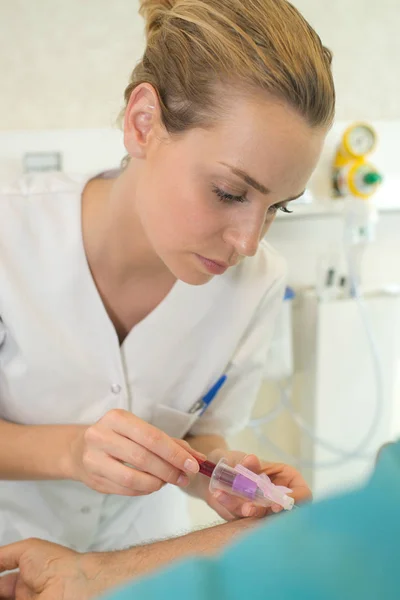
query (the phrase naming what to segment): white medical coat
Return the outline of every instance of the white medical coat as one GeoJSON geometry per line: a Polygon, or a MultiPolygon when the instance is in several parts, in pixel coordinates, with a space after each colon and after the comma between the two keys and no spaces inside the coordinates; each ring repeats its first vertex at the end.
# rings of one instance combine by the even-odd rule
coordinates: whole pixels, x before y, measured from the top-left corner
{"type": "MultiPolygon", "coordinates": [[[[256,255],[202,286],[190,286],[179,280],[158,307],[131,331],[121,346],[91,276],[82,241],[81,196],[89,177],[72,177],[62,174],[34,174],[0,188],[0,418],[19,424],[49,424],[94,423],[112,408],[124,409],[178,437],[191,433],[229,435],[247,423],[260,384],[275,320],[283,294],[284,262],[267,243],[262,242],[256,255]],[[202,418],[190,416],[189,410],[226,371],[228,380],[202,418]]],[[[185,494],[170,485],[150,496],[135,498],[102,495],[75,481],[0,481],[0,544],[32,536],[45,538],[80,550],[116,548],[174,534],[189,524],[183,521],[185,494]]]]}

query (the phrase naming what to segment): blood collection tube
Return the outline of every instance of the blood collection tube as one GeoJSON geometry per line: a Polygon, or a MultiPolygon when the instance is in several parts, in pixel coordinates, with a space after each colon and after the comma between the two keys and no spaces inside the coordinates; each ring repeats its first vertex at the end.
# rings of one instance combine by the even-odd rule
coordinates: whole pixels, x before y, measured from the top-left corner
{"type": "Polygon", "coordinates": [[[272,497],[268,497],[257,482],[260,478],[248,471],[249,477],[237,471],[236,468],[230,467],[225,459],[221,459],[217,465],[209,461],[199,462],[200,468],[200,473],[210,478],[210,491],[214,493],[220,491],[236,496],[260,506],[269,507],[274,503],[280,504],[286,510],[290,510],[293,506],[295,500],[283,493],[279,493],[277,487],[272,485],[275,491],[272,497]]]}

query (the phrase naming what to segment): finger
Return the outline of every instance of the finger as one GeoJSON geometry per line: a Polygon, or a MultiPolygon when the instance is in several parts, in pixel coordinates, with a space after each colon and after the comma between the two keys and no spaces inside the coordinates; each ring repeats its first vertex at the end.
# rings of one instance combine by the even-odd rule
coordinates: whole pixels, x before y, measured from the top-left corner
{"type": "MultiPolygon", "coordinates": [[[[20,576],[17,580],[15,592],[15,600],[36,600],[42,596],[41,592],[37,593],[28,586],[27,586],[20,576]]],[[[14,598],[11,599],[14,600],[14,598]]]]}
{"type": "Polygon", "coordinates": [[[270,477],[272,482],[276,485],[284,486],[289,488],[293,491],[289,495],[294,498],[296,503],[300,503],[312,500],[312,493],[307,483],[299,471],[289,465],[287,465],[280,463],[273,463],[267,464],[263,464],[262,472],[266,474],[270,477]]]}
{"type": "Polygon", "coordinates": [[[23,553],[31,547],[32,540],[23,540],[25,541],[18,542],[1,547],[0,548],[0,573],[6,571],[10,571],[19,568],[20,559],[23,553]]]}
{"type": "Polygon", "coordinates": [[[18,577],[18,573],[12,573],[7,575],[0,577],[0,598],[4,600],[13,600],[15,597],[15,591],[18,577]]]}
{"type": "Polygon", "coordinates": [[[263,518],[271,512],[269,507],[265,507],[256,505],[250,502],[244,502],[241,508],[241,516],[248,518],[263,518]]]}
{"type": "Polygon", "coordinates": [[[164,432],[130,413],[116,409],[108,412],[108,418],[115,432],[120,434],[149,450],[173,466],[181,471],[189,473],[199,473],[199,464],[189,452],[164,432]]]}
{"type": "Polygon", "coordinates": [[[228,521],[232,521],[237,519],[238,517],[225,506],[225,502],[226,498],[229,498],[228,494],[220,491],[213,494],[213,499],[212,506],[216,511],[224,520],[228,521]]]}
{"type": "Polygon", "coordinates": [[[220,504],[221,504],[232,514],[237,518],[263,518],[270,512],[269,508],[255,505],[251,502],[245,501],[244,500],[230,495],[223,492],[217,492],[214,496],[220,504]]]}
{"type": "Polygon", "coordinates": [[[92,488],[96,491],[102,494],[109,495],[117,495],[129,497],[139,497],[144,496],[149,494],[141,492],[135,490],[131,490],[118,485],[111,482],[107,479],[100,476],[95,476],[92,481],[92,488]]]}
{"type": "Polygon", "coordinates": [[[242,511],[242,507],[244,503],[242,499],[231,495],[221,491],[217,491],[214,495],[215,500],[225,508],[234,518],[238,518],[243,517],[242,511]]]}
{"type": "MultiPolygon", "coordinates": [[[[185,487],[190,483],[189,479],[185,474],[140,445],[122,436],[113,432],[104,447],[105,452],[122,462],[127,463],[138,469],[142,472],[147,473],[163,481],[163,482],[185,487]]],[[[124,485],[121,481],[117,481],[120,485],[124,485]]]]}
{"type": "Polygon", "coordinates": [[[306,482],[300,473],[290,466],[287,465],[282,467],[282,470],[278,473],[270,476],[272,482],[276,485],[286,486],[292,490],[291,494],[296,500],[300,501],[311,500],[312,494],[306,482]]]}
{"type": "Polygon", "coordinates": [[[94,474],[110,482],[110,487],[122,488],[120,489],[126,493],[120,495],[130,495],[125,492],[131,491],[149,494],[154,492],[160,490],[164,482],[150,474],[138,470],[125,465],[118,461],[109,457],[104,457],[98,470],[99,471],[94,474]]]}
{"type": "Polygon", "coordinates": [[[175,438],[172,439],[178,444],[185,449],[187,449],[190,454],[196,458],[200,460],[206,460],[207,456],[193,448],[186,440],[175,438]]]}
{"type": "Polygon", "coordinates": [[[273,463],[267,464],[263,463],[261,471],[270,477],[274,484],[289,487],[293,489],[297,487],[303,487],[308,490],[308,486],[305,480],[299,471],[298,471],[292,466],[279,463],[273,463]]]}
{"type": "MultiPolygon", "coordinates": [[[[245,503],[242,507],[242,515],[245,517],[262,518],[271,513],[277,513],[282,511],[283,507],[275,503],[268,507],[257,506],[251,503],[245,503]]],[[[256,455],[247,455],[241,462],[241,464],[250,470],[257,473],[264,472],[265,474],[266,470],[256,455]]],[[[274,473],[280,473],[282,469],[285,465],[278,464],[273,468],[269,469],[271,475],[274,473]]]]}
{"type": "Polygon", "coordinates": [[[262,467],[261,463],[258,457],[254,455],[251,454],[246,456],[241,460],[240,464],[246,468],[256,473],[260,472],[262,467]]]}
{"type": "MultiPolygon", "coordinates": [[[[285,471],[288,467],[289,466],[282,463],[271,463],[263,462],[262,465],[262,472],[269,476],[270,477],[278,475],[285,471]]],[[[291,467],[288,468],[292,469],[291,467]]]]}
{"type": "Polygon", "coordinates": [[[296,504],[299,504],[312,501],[312,493],[308,486],[304,485],[305,486],[300,486],[292,487],[292,493],[288,494],[289,495],[294,498],[296,504]]]}

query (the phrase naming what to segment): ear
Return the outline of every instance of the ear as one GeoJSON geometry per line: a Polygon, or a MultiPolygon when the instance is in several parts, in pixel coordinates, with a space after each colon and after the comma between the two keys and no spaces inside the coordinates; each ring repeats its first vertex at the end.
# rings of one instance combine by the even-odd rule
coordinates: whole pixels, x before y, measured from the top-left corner
{"type": "Polygon", "coordinates": [[[154,137],[155,132],[159,133],[162,126],[161,110],[158,96],[156,91],[150,84],[144,83],[136,87],[132,93],[125,111],[124,122],[124,144],[129,156],[137,158],[145,158],[151,141],[154,137]]]}

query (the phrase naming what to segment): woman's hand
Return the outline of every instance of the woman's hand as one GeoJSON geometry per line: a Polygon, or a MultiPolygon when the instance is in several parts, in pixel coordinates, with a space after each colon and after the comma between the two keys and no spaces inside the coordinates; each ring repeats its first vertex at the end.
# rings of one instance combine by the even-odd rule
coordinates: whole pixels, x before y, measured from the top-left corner
{"type": "MultiPolygon", "coordinates": [[[[293,491],[289,495],[293,497],[296,503],[299,503],[311,500],[312,496],[310,489],[300,473],[291,466],[281,463],[272,463],[261,461],[254,455],[247,455],[242,452],[222,450],[217,449],[209,454],[208,459],[214,463],[218,462],[221,458],[225,458],[230,465],[234,466],[239,463],[250,470],[258,474],[265,473],[275,485],[289,487],[293,491]]],[[[229,495],[223,492],[211,493],[207,486],[204,492],[204,498],[209,505],[224,519],[229,521],[237,518],[248,517],[264,517],[270,514],[279,512],[284,509],[278,504],[273,504],[268,508],[257,506],[250,502],[234,496],[229,495]]]]}
{"type": "Polygon", "coordinates": [[[79,481],[100,493],[133,496],[147,495],[158,490],[167,482],[185,488],[189,483],[188,473],[193,474],[198,472],[199,466],[194,457],[205,458],[203,455],[190,448],[189,444],[181,440],[174,440],[162,431],[124,410],[115,409],[110,411],[95,424],[86,428],[81,428],[73,442],[64,469],[68,478],[79,481]]]}

